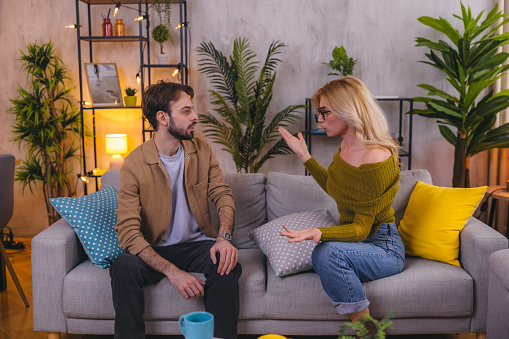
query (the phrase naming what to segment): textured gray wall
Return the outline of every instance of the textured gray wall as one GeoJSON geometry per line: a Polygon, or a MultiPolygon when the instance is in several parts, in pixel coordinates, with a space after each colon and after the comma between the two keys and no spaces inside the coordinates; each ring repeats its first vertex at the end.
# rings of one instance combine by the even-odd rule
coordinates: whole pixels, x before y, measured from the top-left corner
{"type": "MultiPolygon", "coordinates": [[[[191,52],[191,84],[196,90],[195,106],[200,112],[211,111],[208,92],[211,87],[206,78],[196,70],[198,58],[195,50],[201,41],[212,41],[218,49],[230,54],[235,37],[248,37],[260,61],[264,58],[271,40],[280,40],[288,45],[280,56],[284,63],[279,66],[271,112],[276,112],[292,104],[301,104],[325,83],[335,77],[328,76],[329,68],[321,63],[331,60],[331,51],[335,46],[344,45],[350,55],[359,60],[353,75],[364,81],[374,94],[410,97],[426,94],[415,85],[426,83],[448,90],[448,85],[441,74],[430,66],[417,62],[424,59],[425,48],[416,48],[414,40],[418,35],[437,40],[438,35],[431,29],[419,23],[416,18],[425,15],[450,19],[453,13],[460,14],[459,1],[430,0],[426,1],[410,0],[343,0],[339,1],[325,0],[240,0],[236,1],[216,0],[188,0],[188,17],[192,39],[191,52]]],[[[16,60],[28,43],[53,41],[59,55],[67,66],[74,83],[78,83],[78,69],[75,31],[63,28],[67,24],[76,22],[74,0],[15,0],[0,1],[0,61],[4,92],[0,99],[0,153],[14,153],[18,159],[25,156],[11,141],[12,116],[6,112],[10,106],[9,98],[15,98],[17,84],[26,86],[26,80],[16,60]]],[[[440,137],[435,121],[414,116],[414,128],[412,168],[424,168],[431,172],[435,185],[451,186],[453,158],[453,148],[440,137]]],[[[120,111],[98,111],[98,127],[99,167],[107,167],[109,156],[103,153],[104,133],[128,133],[130,151],[141,142],[139,111],[120,111]]],[[[28,190],[22,195],[19,183],[15,187],[16,193],[15,212],[10,224],[17,236],[32,236],[46,227],[44,205],[40,188],[32,196],[28,190]]],[[[134,77],[139,65],[139,52],[137,43],[112,44],[94,44],[94,60],[117,63],[121,87],[136,85],[134,77]]],[[[293,174],[304,174],[304,169],[295,156],[275,158],[262,168],[262,172],[278,171],[293,174]]],[[[313,154],[326,167],[339,146],[339,139],[327,140],[323,137],[314,137],[313,142],[313,154]]],[[[472,158],[473,185],[486,183],[486,154],[472,158]]],[[[136,13],[123,9],[118,16],[124,19],[127,35],[136,33],[137,27],[132,20],[136,13]]],[[[214,145],[217,156],[225,172],[236,171],[229,155],[214,145]]],[[[472,0],[462,2],[471,6],[474,13],[493,6],[495,0],[472,0]]],[[[93,9],[93,32],[99,35],[100,15],[114,6],[101,6],[93,9]]],[[[397,105],[383,105],[394,132],[397,130],[397,105]]],[[[166,42],[165,48],[174,58],[177,54],[176,49],[166,42]]],[[[156,78],[170,79],[171,75],[158,71],[156,78]]],[[[291,131],[304,130],[303,119],[291,131]]],[[[173,17],[176,23],[178,13],[175,6],[173,17]]],[[[86,56],[88,52],[87,44],[82,44],[86,56]]],[[[74,91],[77,102],[79,93],[74,91]]]]}

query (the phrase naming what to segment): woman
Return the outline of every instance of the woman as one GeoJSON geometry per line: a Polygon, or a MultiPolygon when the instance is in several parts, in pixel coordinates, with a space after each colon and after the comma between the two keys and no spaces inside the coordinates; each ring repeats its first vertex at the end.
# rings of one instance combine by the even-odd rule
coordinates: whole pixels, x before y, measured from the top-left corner
{"type": "Polygon", "coordinates": [[[369,303],[361,283],[393,275],[401,272],[404,266],[404,247],[395,224],[394,211],[391,206],[398,188],[400,173],[398,162],[398,147],[389,135],[388,126],[385,116],[367,87],[358,79],[351,77],[345,77],[330,82],[317,91],[313,97],[313,104],[318,107],[319,121],[328,137],[342,136],[341,146],[326,171],[309,153],[301,133],[295,138],[285,129],[279,126],[279,132],[320,186],[336,201],[340,215],[339,226],[311,228],[300,231],[294,231],[285,226],[280,235],[290,238],[289,242],[300,242],[306,240],[312,240],[319,244],[313,251],[312,258],[314,269],[319,275],[324,289],[338,312],[349,316],[352,321],[359,320],[365,314],[369,314],[369,303]]]}

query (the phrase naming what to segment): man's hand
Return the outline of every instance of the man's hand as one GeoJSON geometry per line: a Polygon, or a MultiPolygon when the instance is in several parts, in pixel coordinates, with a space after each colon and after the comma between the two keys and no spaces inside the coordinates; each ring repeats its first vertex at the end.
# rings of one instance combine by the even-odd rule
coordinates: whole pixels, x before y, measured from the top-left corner
{"type": "Polygon", "coordinates": [[[218,272],[223,276],[226,272],[227,276],[236,265],[238,260],[238,251],[231,243],[231,242],[221,237],[218,237],[215,243],[210,250],[211,259],[214,264],[217,264],[216,253],[220,253],[220,258],[218,268],[218,272]]]}
{"type": "Polygon", "coordinates": [[[167,275],[168,278],[177,291],[182,294],[185,299],[195,298],[204,296],[204,288],[205,282],[204,282],[187,272],[180,270],[176,266],[172,266],[171,270],[167,275]]]}

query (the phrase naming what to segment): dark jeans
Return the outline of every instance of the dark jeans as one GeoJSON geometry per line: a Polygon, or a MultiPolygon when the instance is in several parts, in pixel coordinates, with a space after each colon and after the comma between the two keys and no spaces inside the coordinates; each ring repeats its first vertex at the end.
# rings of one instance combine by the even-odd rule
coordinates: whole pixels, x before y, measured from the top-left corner
{"type": "MultiPolygon", "coordinates": [[[[204,273],[206,280],[204,301],[205,311],[214,314],[214,336],[227,339],[234,339],[237,335],[237,325],[239,313],[239,296],[238,281],[242,272],[241,265],[237,263],[236,267],[227,275],[222,276],[217,273],[217,267],[210,258],[210,248],[216,243],[213,241],[199,241],[195,242],[153,248],[161,256],[186,272],[193,272],[204,273]]],[[[114,261],[110,268],[110,273],[114,308],[116,313],[115,320],[115,339],[132,339],[145,338],[145,326],[143,318],[145,305],[143,290],[143,286],[151,285],[163,279],[165,275],[152,269],[136,255],[125,253],[114,261]]]]}

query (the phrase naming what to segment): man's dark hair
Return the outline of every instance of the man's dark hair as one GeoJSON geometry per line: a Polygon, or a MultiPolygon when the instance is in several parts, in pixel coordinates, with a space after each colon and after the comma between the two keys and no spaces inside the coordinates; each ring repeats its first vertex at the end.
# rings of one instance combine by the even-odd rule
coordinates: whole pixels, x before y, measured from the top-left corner
{"type": "Polygon", "coordinates": [[[170,82],[160,81],[147,87],[144,92],[141,105],[143,114],[149,122],[154,130],[157,131],[158,125],[156,115],[159,110],[167,113],[171,116],[172,112],[170,103],[180,99],[182,91],[189,95],[192,99],[194,95],[194,90],[189,86],[178,83],[170,82]]]}

